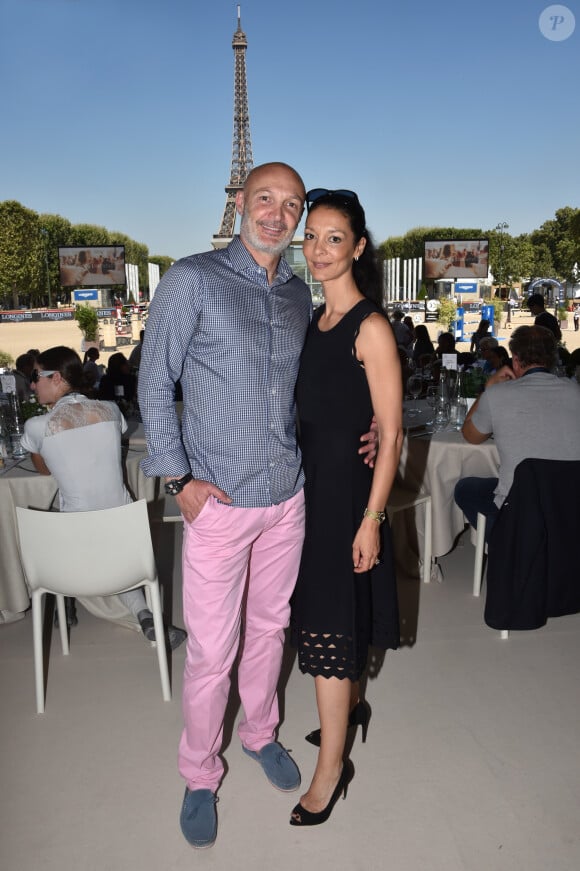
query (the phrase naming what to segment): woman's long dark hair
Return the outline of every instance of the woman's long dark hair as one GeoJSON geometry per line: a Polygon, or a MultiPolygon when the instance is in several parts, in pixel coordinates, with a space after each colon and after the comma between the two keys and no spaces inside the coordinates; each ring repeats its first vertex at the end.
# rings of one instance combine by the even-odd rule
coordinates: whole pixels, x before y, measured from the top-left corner
{"type": "Polygon", "coordinates": [[[89,387],[80,357],[73,349],[63,346],[56,346],[45,351],[39,354],[37,358],[37,363],[45,370],[49,370],[58,371],[69,386],[73,392],[86,394],[89,387]]]}
{"type": "Polygon", "coordinates": [[[346,217],[348,221],[355,238],[355,244],[363,238],[367,241],[364,250],[358,259],[353,262],[353,276],[358,289],[363,295],[374,302],[382,309],[382,281],[375,246],[366,225],[365,212],[358,199],[329,194],[315,200],[310,207],[309,214],[319,207],[323,206],[337,210],[346,217]]]}

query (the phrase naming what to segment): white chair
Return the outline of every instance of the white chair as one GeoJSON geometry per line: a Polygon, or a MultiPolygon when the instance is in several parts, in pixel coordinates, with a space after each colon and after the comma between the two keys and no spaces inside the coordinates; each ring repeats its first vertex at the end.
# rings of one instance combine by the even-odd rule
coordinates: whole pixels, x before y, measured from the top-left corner
{"type": "Polygon", "coordinates": [[[56,594],[63,656],[70,654],[63,596],[106,596],[128,591],[142,586],[146,588],[154,621],[157,654],[164,701],[171,699],[160,594],[145,499],[120,507],[98,511],[57,513],[16,508],[20,552],[23,570],[31,592],[32,606],[34,659],[37,713],[43,713],[45,708],[42,625],[44,593],[56,594]],[[123,534],[123,544],[103,547],[100,543],[118,541],[120,530],[123,534]]]}
{"type": "Polygon", "coordinates": [[[486,551],[485,540],[486,516],[478,512],[477,517],[474,567],[473,582],[473,595],[478,598],[481,592],[483,569],[483,556],[486,551]]]}
{"type": "MultiPolygon", "coordinates": [[[[486,516],[478,512],[477,519],[474,566],[473,583],[473,594],[476,598],[480,596],[483,577],[483,559],[484,555],[487,551],[487,547],[485,543],[486,516]]],[[[509,630],[500,630],[500,638],[506,641],[509,637],[509,630]]]]}
{"type": "Polygon", "coordinates": [[[387,503],[386,510],[390,520],[398,512],[424,505],[425,511],[424,544],[422,575],[424,583],[429,583],[431,579],[432,557],[432,505],[431,496],[426,494],[418,494],[394,484],[387,503]]]}

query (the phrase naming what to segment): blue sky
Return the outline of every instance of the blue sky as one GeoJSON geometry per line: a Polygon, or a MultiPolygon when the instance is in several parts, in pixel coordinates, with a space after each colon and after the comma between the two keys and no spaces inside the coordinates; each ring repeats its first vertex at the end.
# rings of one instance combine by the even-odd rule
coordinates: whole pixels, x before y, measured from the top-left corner
{"type": "MultiPolygon", "coordinates": [[[[538,17],[551,3],[532,0],[455,0],[395,2],[391,0],[276,0],[245,0],[241,5],[242,27],[248,38],[247,69],[254,163],[282,159],[299,169],[308,187],[350,188],[358,191],[376,242],[423,225],[491,228],[506,220],[513,235],[533,230],[565,205],[580,207],[580,0],[565,3],[576,17],[576,30],[564,41],[551,41],[541,34],[538,17]]],[[[120,231],[149,247],[150,253],[178,257],[207,249],[220,225],[230,171],[233,118],[233,53],[230,42],[237,25],[235,3],[225,0],[0,0],[0,55],[2,136],[0,170],[0,200],[15,199],[35,211],[61,214],[74,223],[87,222],[120,231]]]]}

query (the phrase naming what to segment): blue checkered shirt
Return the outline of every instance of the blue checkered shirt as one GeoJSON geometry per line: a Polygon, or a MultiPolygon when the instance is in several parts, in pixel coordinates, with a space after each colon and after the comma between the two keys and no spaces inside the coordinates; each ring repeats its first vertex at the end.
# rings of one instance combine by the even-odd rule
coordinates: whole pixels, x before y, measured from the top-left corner
{"type": "Polygon", "coordinates": [[[238,507],[261,507],[277,504],[294,496],[302,486],[301,456],[296,442],[295,387],[300,357],[312,311],[310,292],[282,258],[273,285],[269,285],[266,270],[258,265],[237,236],[226,249],[191,256],[174,263],[156,289],[147,321],[139,375],[139,402],[147,440],[148,456],[140,465],[147,476],[182,476],[188,472],[223,489],[238,507]],[[184,408],[181,426],[175,411],[174,392],[177,380],[182,384],[184,408]]]}

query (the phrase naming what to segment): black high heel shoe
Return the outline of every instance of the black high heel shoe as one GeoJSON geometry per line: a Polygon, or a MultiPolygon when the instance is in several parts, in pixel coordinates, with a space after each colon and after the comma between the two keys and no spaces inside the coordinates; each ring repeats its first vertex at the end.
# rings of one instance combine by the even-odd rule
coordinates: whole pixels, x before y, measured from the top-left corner
{"type": "MultiPolygon", "coordinates": [[[[371,714],[370,706],[364,701],[360,700],[350,712],[348,722],[348,728],[352,727],[361,726],[362,734],[362,742],[365,743],[371,714]]],[[[319,747],[321,739],[321,729],[316,729],[305,736],[305,740],[314,745],[319,747]]]]}
{"type": "Polygon", "coordinates": [[[329,817],[341,793],[344,801],[347,794],[348,786],[354,775],[354,771],[351,761],[345,761],[337,784],[326,807],[322,811],[315,813],[308,811],[299,803],[294,807],[289,821],[291,826],[312,826],[324,823],[329,817]]]}

